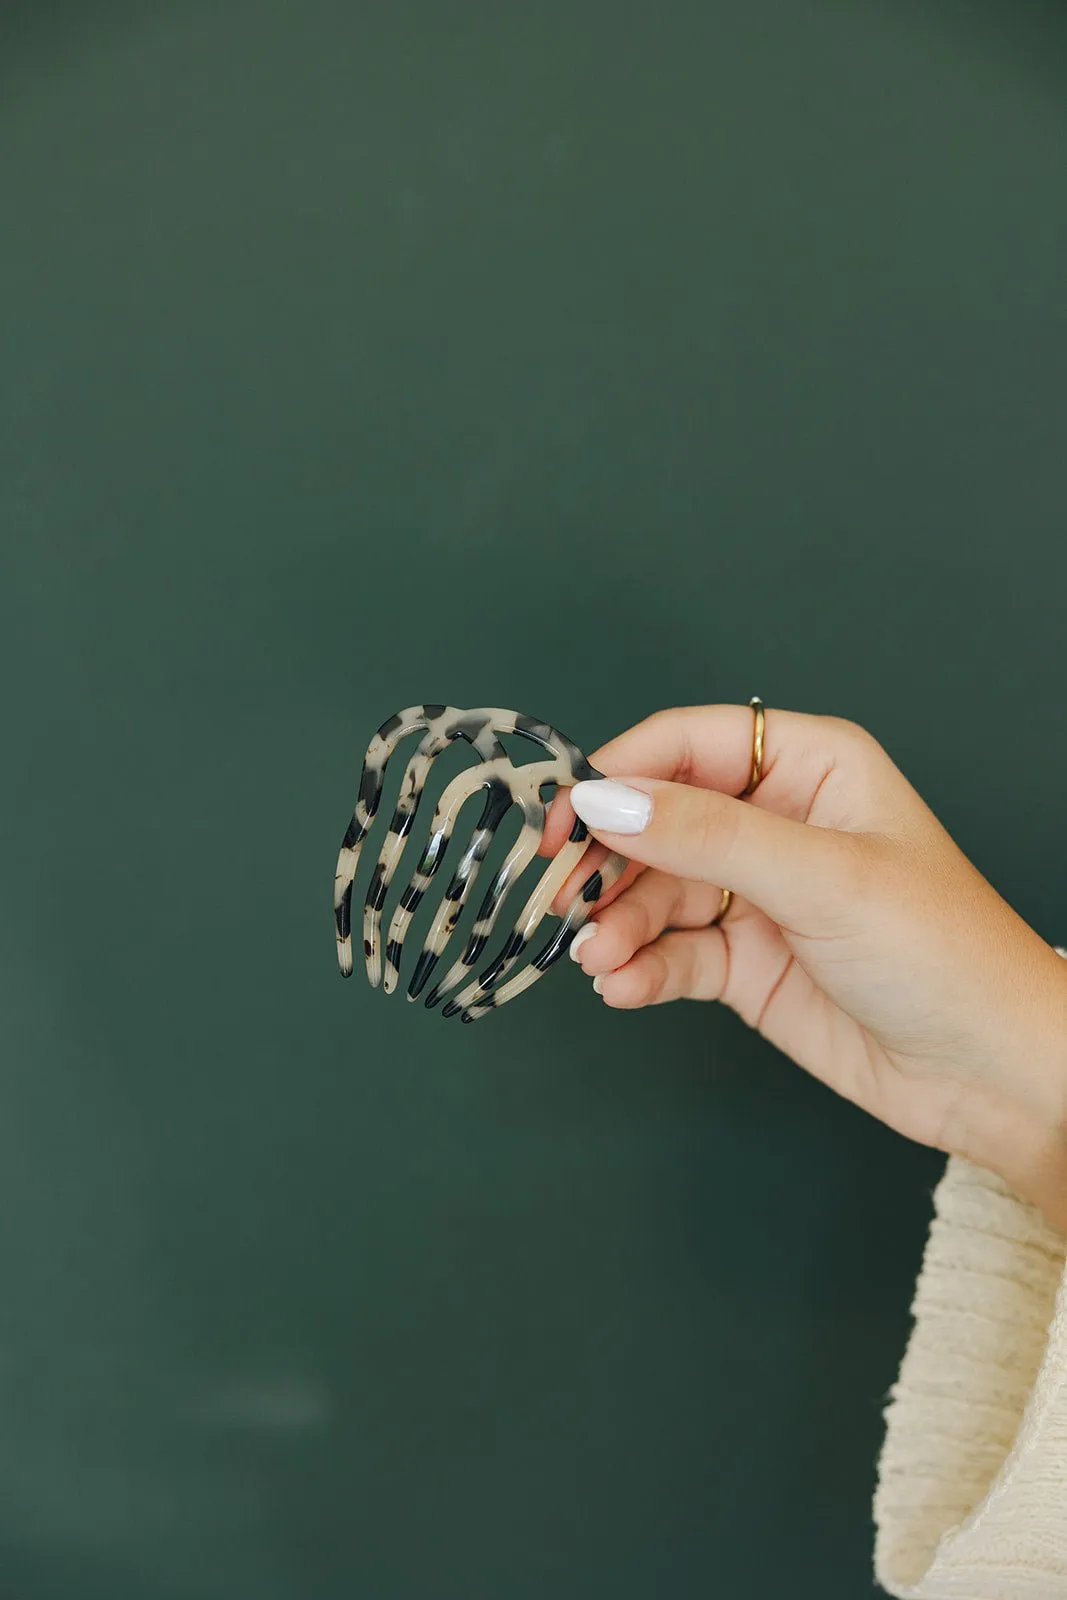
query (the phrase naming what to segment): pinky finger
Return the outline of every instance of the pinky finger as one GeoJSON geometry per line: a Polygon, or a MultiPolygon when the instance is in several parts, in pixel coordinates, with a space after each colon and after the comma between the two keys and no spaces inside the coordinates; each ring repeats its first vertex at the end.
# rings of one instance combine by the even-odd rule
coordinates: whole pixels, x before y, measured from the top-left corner
{"type": "Polygon", "coordinates": [[[693,930],[667,932],[645,947],[623,966],[596,980],[594,986],[608,1006],[619,1009],[634,1009],[679,999],[720,1000],[727,979],[728,959],[725,936],[718,926],[693,930]]]}

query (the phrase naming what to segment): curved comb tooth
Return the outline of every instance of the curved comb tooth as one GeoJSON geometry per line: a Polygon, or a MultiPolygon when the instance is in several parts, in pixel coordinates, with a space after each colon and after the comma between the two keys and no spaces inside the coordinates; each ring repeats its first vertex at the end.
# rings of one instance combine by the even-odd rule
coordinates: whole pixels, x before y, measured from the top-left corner
{"type": "MultiPolygon", "coordinates": [[[[508,784],[489,771],[496,763],[484,762],[461,776],[462,797],[455,806],[448,789],[441,798],[446,810],[458,811],[460,805],[481,787],[488,789],[486,800],[470,842],[455,871],[436,914],[430,938],[436,934],[440,942],[435,948],[442,950],[456,927],[498,828],[514,801],[508,784]]],[[[386,994],[393,992],[399,982],[404,940],[410,923],[425,893],[425,885],[417,868],[392,918],[387,946],[384,985],[386,994]]],[[[434,871],[442,858],[436,857],[434,871]]]]}
{"type": "Polygon", "coordinates": [[[628,859],[618,854],[612,854],[583,883],[559,927],[532,962],[503,983],[492,989],[464,1010],[461,1019],[465,1024],[474,1021],[526,991],[568,950],[581,926],[587,921],[605,891],[617,882],[627,868],[628,859]]]}
{"type": "MultiPolygon", "coordinates": [[[[431,825],[431,836],[402,899],[421,898],[442,863],[461,807],[480,789],[498,782],[510,805],[510,790],[495,776],[498,765],[508,760],[503,753],[500,758],[483,762],[460,773],[447,787],[439,799],[431,825]]],[[[364,948],[369,982],[376,987],[381,980],[380,922],[381,912],[395,867],[406,841],[402,837],[394,841],[390,835],[386,839],[368,891],[364,920],[364,948]]],[[[398,972],[398,961],[394,961],[389,987],[395,988],[398,972]]],[[[488,803],[482,818],[489,812],[488,803]]]]}
{"type": "MultiPolygon", "coordinates": [[[[519,801],[524,813],[523,828],[504,861],[498,869],[483,900],[463,954],[434,987],[425,1003],[430,1009],[467,976],[485,949],[510,888],[519,878],[536,855],[543,832],[545,808],[540,801],[526,798],[519,801]]],[[[455,922],[450,924],[446,902],[439,909],[425,940],[408,992],[409,1001],[417,999],[444,953],[455,922]]]]}
{"type": "Polygon", "coordinates": [[[590,842],[587,835],[582,841],[568,843],[548,864],[527,900],[504,947],[490,967],[443,1007],[442,1016],[450,1017],[474,1005],[514,966],[526,948],[556,896],[587,851],[590,842]]]}
{"type": "Polygon", "coordinates": [[[389,718],[378,730],[368,746],[361,771],[358,799],[339,852],[335,873],[334,908],[338,962],[343,975],[349,976],[353,968],[351,937],[351,901],[354,882],[363,845],[379,807],[387,764],[398,744],[409,735],[457,714],[453,708],[433,704],[408,708],[389,718]]]}
{"type": "MultiPolygon", "coordinates": [[[[484,711],[462,712],[446,707],[445,715],[431,722],[424,739],[409,761],[403,778],[396,808],[370,881],[364,907],[363,938],[367,977],[372,986],[377,987],[382,977],[381,940],[381,913],[422,797],[432,763],[454,739],[463,738],[484,758],[481,766],[470,770],[477,772],[491,766],[505,768],[509,765],[506,753],[496,737],[492,721],[484,711]]],[[[387,951],[385,988],[387,993],[395,989],[399,974],[398,960],[390,963],[387,951]]],[[[475,784],[463,794],[466,799],[479,785],[475,784]]],[[[447,836],[440,847],[447,846],[447,836]]],[[[435,870],[440,858],[435,856],[435,870]]]]}
{"type": "Polygon", "coordinates": [[[363,933],[365,957],[369,982],[376,987],[381,979],[380,932],[381,915],[392,879],[402,855],[418,809],[433,760],[447,745],[447,740],[434,731],[429,731],[409,761],[404,774],[397,803],[370,879],[364,906],[363,933]]]}

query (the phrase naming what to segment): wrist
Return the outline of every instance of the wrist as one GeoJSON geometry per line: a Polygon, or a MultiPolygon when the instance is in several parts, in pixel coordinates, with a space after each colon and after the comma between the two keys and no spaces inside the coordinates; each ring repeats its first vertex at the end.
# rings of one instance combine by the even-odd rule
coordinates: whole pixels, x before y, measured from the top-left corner
{"type": "Polygon", "coordinates": [[[1041,947],[1027,967],[1017,993],[1020,1001],[1010,1042],[1006,1042],[997,1073],[972,1099],[967,1116],[966,1148],[960,1154],[1000,1176],[1021,1198],[1038,1207],[1053,1225],[1067,1234],[1067,959],[1040,941],[1041,947]]]}

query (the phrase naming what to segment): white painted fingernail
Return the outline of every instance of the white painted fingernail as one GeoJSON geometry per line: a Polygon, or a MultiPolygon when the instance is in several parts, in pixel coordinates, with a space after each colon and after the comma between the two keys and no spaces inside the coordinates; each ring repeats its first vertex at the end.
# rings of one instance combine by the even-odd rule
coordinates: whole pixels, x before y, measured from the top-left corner
{"type": "Polygon", "coordinates": [[[596,934],[598,930],[595,923],[588,923],[579,929],[570,947],[570,958],[577,963],[579,959],[579,952],[582,946],[588,943],[596,934]]]}
{"type": "Polygon", "coordinates": [[[653,806],[649,795],[611,779],[579,781],[570,791],[571,802],[577,815],[593,829],[622,834],[636,834],[643,831],[651,818],[653,806]]]}
{"type": "Polygon", "coordinates": [[[593,979],[592,988],[597,995],[602,995],[603,987],[602,978],[598,976],[593,979]]]}

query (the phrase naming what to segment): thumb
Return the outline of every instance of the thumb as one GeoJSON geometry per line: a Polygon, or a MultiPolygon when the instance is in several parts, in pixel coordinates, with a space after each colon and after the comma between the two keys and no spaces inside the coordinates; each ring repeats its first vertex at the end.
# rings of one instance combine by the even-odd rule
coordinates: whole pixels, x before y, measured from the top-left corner
{"type": "Polygon", "coordinates": [[[637,777],[629,780],[602,779],[579,782],[568,791],[573,808],[597,839],[631,859],[682,878],[727,887],[752,902],[774,920],[799,932],[813,932],[829,917],[837,919],[859,888],[860,836],[793,820],[716,791],[637,777]]]}

